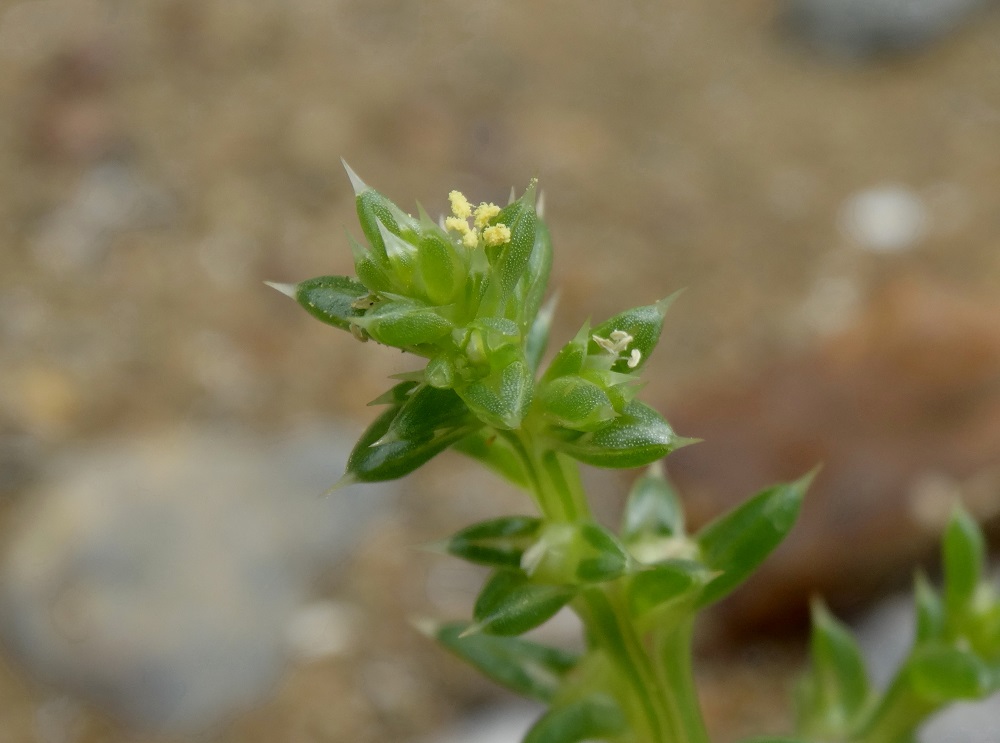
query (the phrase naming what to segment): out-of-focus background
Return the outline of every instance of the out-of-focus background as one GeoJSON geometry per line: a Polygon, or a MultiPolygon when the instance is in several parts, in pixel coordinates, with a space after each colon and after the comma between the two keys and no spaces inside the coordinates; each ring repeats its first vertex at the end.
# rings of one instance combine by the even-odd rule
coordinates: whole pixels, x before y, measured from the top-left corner
{"type": "MultiPolygon", "coordinates": [[[[322,326],[262,283],[352,271],[345,230],[357,232],[342,156],[370,183],[404,206],[443,211],[449,189],[494,202],[539,176],[556,248],[553,286],[561,292],[555,343],[582,324],[687,287],[671,311],[644,393],[683,434],[707,439],[666,461],[697,523],[769,483],[826,463],[798,529],[753,585],[707,620],[700,641],[703,698],[718,741],[785,728],[808,595],[822,591],[890,666],[889,640],[906,636],[882,596],[904,587],[915,564],[931,569],[940,525],[957,496],[988,526],[1000,507],[1000,14],[988,0],[762,0],[751,2],[399,2],[391,0],[3,0],[0,5],[0,555],[0,743],[152,740],[346,742],[515,739],[532,714],[432,646],[407,623],[414,616],[463,617],[482,574],[415,548],[480,518],[530,508],[525,498],[448,453],[405,482],[316,497],[335,481],[389,374],[414,367],[405,357],[322,326]]],[[[614,522],[628,476],[593,471],[589,476],[606,519],[614,522]]],[[[548,631],[554,642],[571,641],[575,627],[560,620],[548,631]]],[[[976,739],[942,729],[932,741],[976,739]]]]}

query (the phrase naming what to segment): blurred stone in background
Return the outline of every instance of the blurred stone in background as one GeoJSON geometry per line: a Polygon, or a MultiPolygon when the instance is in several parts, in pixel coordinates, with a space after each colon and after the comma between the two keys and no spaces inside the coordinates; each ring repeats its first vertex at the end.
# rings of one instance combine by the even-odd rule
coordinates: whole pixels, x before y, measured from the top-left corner
{"type": "Polygon", "coordinates": [[[287,639],[298,656],[313,659],[340,652],[350,643],[351,609],[330,602],[307,604],[320,574],[343,564],[365,532],[365,524],[393,502],[395,488],[390,485],[349,488],[324,497],[323,492],[338,477],[352,442],[342,429],[325,427],[268,437],[232,431],[183,429],[168,433],[99,442],[51,464],[49,475],[15,519],[16,528],[0,563],[0,635],[9,651],[37,678],[101,706],[136,729],[160,733],[187,733],[213,727],[271,694],[289,658],[287,639]]]}
{"type": "Polygon", "coordinates": [[[940,38],[971,21],[975,13],[994,3],[990,0],[790,0],[787,10],[788,21],[807,38],[826,52],[849,57],[867,57],[878,53],[912,51],[940,38]]]}

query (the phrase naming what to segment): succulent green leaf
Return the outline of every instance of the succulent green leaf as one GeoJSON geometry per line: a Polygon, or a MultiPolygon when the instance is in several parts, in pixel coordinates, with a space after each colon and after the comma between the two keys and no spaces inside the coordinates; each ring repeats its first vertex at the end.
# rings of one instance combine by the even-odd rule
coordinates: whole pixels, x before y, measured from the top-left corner
{"type": "Polygon", "coordinates": [[[402,405],[409,397],[411,392],[418,386],[418,382],[409,380],[400,382],[370,402],[369,401],[368,406],[390,405],[398,407],[402,405]]]}
{"type": "Polygon", "coordinates": [[[462,289],[466,276],[464,263],[450,241],[435,231],[428,231],[420,240],[417,255],[417,266],[422,285],[430,302],[436,305],[444,305],[452,303],[462,289]]]}
{"type": "Polygon", "coordinates": [[[606,355],[606,351],[600,347],[593,337],[609,338],[616,331],[622,331],[633,337],[625,350],[625,355],[612,365],[612,370],[621,373],[635,373],[642,369],[658,343],[667,309],[675,297],[677,293],[654,304],[631,309],[615,316],[593,329],[588,346],[588,354],[594,356],[606,355]],[[629,367],[628,355],[633,349],[639,351],[639,362],[633,367],[629,367]]]}
{"type": "Polygon", "coordinates": [[[985,545],[982,532],[974,519],[961,506],[956,506],[947,525],[943,542],[944,589],[945,603],[949,613],[956,616],[964,615],[971,606],[972,600],[981,579],[985,557],[985,545]]]}
{"type": "Polygon", "coordinates": [[[678,494],[672,485],[667,479],[662,465],[657,461],[634,484],[625,505],[621,533],[626,543],[646,538],[684,536],[684,513],[678,494]]]}
{"type": "Polygon", "coordinates": [[[626,406],[623,413],[596,430],[571,439],[552,438],[552,443],[555,448],[580,461],[594,466],[612,468],[632,468],[647,465],[663,457],[688,441],[677,436],[658,412],[642,403],[634,400],[626,406]]]}
{"type": "Polygon", "coordinates": [[[396,286],[386,269],[378,262],[373,254],[349,235],[348,238],[351,246],[357,278],[374,294],[397,291],[396,286]]]}
{"type": "Polygon", "coordinates": [[[915,581],[914,595],[916,614],[916,640],[918,644],[931,642],[942,639],[946,626],[946,619],[943,601],[931,585],[923,573],[918,572],[915,581]]]}
{"type": "Polygon", "coordinates": [[[488,581],[477,599],[474,610],[475,626],[470,630],[499,635],[519,635],[544,623],[572,599],[576,591],[575,587],[562,585],[548,585],[533,583],[523,572],[512,570],[500,570],[488,581]]]}
{"type": "Polygon", "coordinates": [[[434,629],[432,634],[442,645],[499,684],[519,694],[543,702],[551,702],[558,692],[566,675],[576,664],[579,659],[577,655],[566,651],[548,647],[518,638],[483,634],[465,634],[470,626],[466,623],[449,623],[434,629]]]}
{"type": "Polygon", "coordinates": [[[424,378],[430,386],[440,389],[450,389],[454,386],[456,372],[455,365],[450,354],[444,353],[433,357],[429,360],[424,372],[424,378]]]}
{"type": "Polygon", "coordinates": [[[385,345],[401,348],[408,348],[433,343],[448,335],[452,329],[452,323],[432,308],[417,304],[403,301],[392,301],[378,306],[361,317],[356,319],[355,323],[366,330],[375,340],[385,345]]]}
{"type": "Polygon", "coordinates": [[[346,330],[362,316],[365,310],[353,307],[355,302],[369,295],[369,289],[355,279],[344,276],[321,276],[301,282],[295,286],[294,292],[296,301],[313,316],[327,324],[346,330]]]}
{"type": "Polygon", "coordinates": [[[812,603],[812,623],[811,650],[813,687],[817,705],[823,709],[827,718],[832,718],[845,725],[849,725],[862,711],[869,699],[870,687],[860,649],[848,629],[829,612],[821,601],[817,600],[812,603]]]}
{"type": "Polygon", "coordinates": [[[564,704],[555,706],[547,712],[537,721],[524,738],[523,743],[580,743],[584,741],[610,740],[626,730],[627,724],[625,716],[619,707],[610,697],[603,695],[594,695],[564,704]]]}
{"type": "Polygon", "coordinates": [[[535,185],[533,181],[520,199],[504,208],[491,222],[505,224],[510,230],[511,236],[509,241],[500,247],[497,257],[492,261],[494,277],[498,278],[501,301],[505,301],[525,273],[535,247],[537,218],[535,212],[535,185]]]}
{"type": "Polygon", "coordinates": [[[456,443],[454,449],[479,461],[500,475],[519,487],[527,489],[529,485],[528,478],[521,460],[517,454],[506,440],[497,436],[495,431],[488,429],[470,434],[456,443]]]}
{"type": "Polygon", "coordinates": [[[576,578],[583,583],[598,583],[615,579],[626,573],[630,565],[630,558],[626,549],[612,533],[599,524],[592,522],[585,522],[579,525],[579,536],[584,546],[576,571],[576,578]]]}
{"type": "Polygon", "coordinates": [[[707,580],[710,575],[700,563],[684,560],[670,560],[661,562],[650,568],[639,572],[632,576],[628,584],[627,597],[630,611],[636,619],[641,619],[651,612],[670,606],[682,599],[689,599],[707,580]]]}
{"type": "Polygon", "coordinates": [[[517,429],[529,407],[533,391],[533,376],[530,368],[523,358],[515,358],[485,378],[462,386],[456,386],[456,390],[472,411],[485,423],[499,429],[517,429]]]}
{"type": "Polygon", "coordinates": [[[534,543],[543,525],[539,518],[524,516],[510,516],[479,523],[459,531],[448,540],[445,546],[448,553],[471,562],[499,568],[519,568],[524,551],[534,543]]]}
{"type": "Polygon", "coordinates": [[[593,431],[600,427],[617,415],[609,397],[601,387],[579,376],[569,375],[557,378],[542,386],[538,395],[538,405],[546,419],[557,425],[577,431],[593,431]]]}
{"type": "Polygon", "coordinates": [[[345,477],[347,482],[377,482],[400,478],[412,472],[470,432],[470,428],[461,426],[416,439],[397,440],[386,443],[378,443],[387,433],[400,410],[400,406],[392,406],[383,412],[367,429],[356,444],[349,457],[345,477]]]}
{"type": "Polygon", "coordinates": [[[532,322],[525,339],[525,355],[529,365],[533,372],[537,372],[548,344],[549,337],[558,297],[553,297],[540,309],[532,322]]]}
{"type": "Polygon", "coordinates": [[[698,603],[702,607],[721,599],[746,579],[749,575],[782,541],[795,523],[806,491],[815,474],[814,471],[794,482],[776,485],[765,490],[706,526],[698,533],[697,538],[706,566],[721,573],[707,585],[698,603]]]}
{"type": "Polygon", "coordinates": [[[528,327],[535,320],[543,301],[552,267],[553,255],[551,240],[548,228],[541,219],[536,219],[534,244],[525,272],[518,285],[520,302],[520,317],[523,326],[528,327]]]}
{"type": "Polygon", "coordinates": [[[548,382],[563,376],[579,374],[584,368],[590,336],[589,324],[585,324],[572,340],[560,349],[542,377],[542,382],[548,382]]]}
{"type": "Polygon", "coordinates": [[[454,429],[461,426],[471,424],[473,420],[466,405],[453,390],[439,389],[426,384],[419,386],[413,391],[402,405],[385,435],[380,439],[380,443],[402,440],[415,440],[432,437],[443,429],[454,429]]]}
{"type": "Polygon", "coordinates": [[[908,665],[909,680],[915,692],[925,699],[936,704],[958,700],[970,700],[981,699],[997,689],[998,675],[997,670],[971,652],[942,644],[933,644],[916,648],[908,665]]]}
{"type": "Polygon", "coordinates": [[[521,567],[532,579],[549,584],[593,584],[613,580],[625,574],[632,566],[629,553],[613,534],[595,522],[584,521],[575,523],[559,522],[550,522],[544,529],[537,540],[522,557],[521,567]]]}
{"type": "Polygon", "coordinates": [[[396,236],[413,235],[416,226],[416,222],[380,193],[368,187],[356,196],[356,204],[360,225],[370,245],[376,262],[385,267],[389,266],[388,255],[383,236],[382,228],[396,236]]]}

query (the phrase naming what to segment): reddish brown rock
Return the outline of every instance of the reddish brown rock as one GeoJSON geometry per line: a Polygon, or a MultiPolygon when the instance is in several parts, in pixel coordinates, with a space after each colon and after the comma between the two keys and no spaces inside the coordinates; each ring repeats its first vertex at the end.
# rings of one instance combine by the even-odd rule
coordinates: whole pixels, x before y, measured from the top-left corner
{"type": "Polygon", "coordinates": [[[1000,301],[965,295],[960,288],[911,278],[894,281],[878,294],[856,324],[806,356],[776,363],[755,378],[697,394],[670,409],[670,420],[680,432],[706,440],[669,457],[669,469],[685,497],[692,522],[700,524],[768,484],[797,477],[819,463],[824,466],[808,497],[798,526],[754,580],[724,607],[724,621],[729,628],[757,630],[804,619],[808,595],[818,591],[843,610],[862,603],[880,589],[906,580],[918,562],[933,559],[952,500],[958,496],[981,521],[988,521],[1000,510],[1000,301]]]}

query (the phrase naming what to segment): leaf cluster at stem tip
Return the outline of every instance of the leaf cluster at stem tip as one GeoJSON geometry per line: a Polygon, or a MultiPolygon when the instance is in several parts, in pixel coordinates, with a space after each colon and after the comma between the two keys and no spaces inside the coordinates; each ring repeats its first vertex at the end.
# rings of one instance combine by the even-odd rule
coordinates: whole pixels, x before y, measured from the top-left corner
{"type": "Polygon", "coordinates": [[[552,263],[552,244],[538,205],[535,182],[505,206],[484,202],[474,206],[458,190],[450,193],[451,214],[433,221],[421,207],[415,217],[369,186],[348,168],[363,240],[351,239],[356,276],[319,276],[293,285],[273,284],[318,319],[359,339],[396,347],[423,361],[423,367],[399,376],[403,380],[375,402],[386,407],[362,437],[351,456],[343,483],[401,478],[451,445],[502,472],[520,485],[528,485],[528,472],[497,442],[498,432],[529,431],[539,446],[598,467],[634,468],[654,462],[690,440],[677,436],[660,414],[635,398],[640,386],[639,375],[658,342],[669,299],[627,310],[592,328],[586,326],[557,352],[548,367],[542,366],[555,306],[543,304],[552,263]]]}

